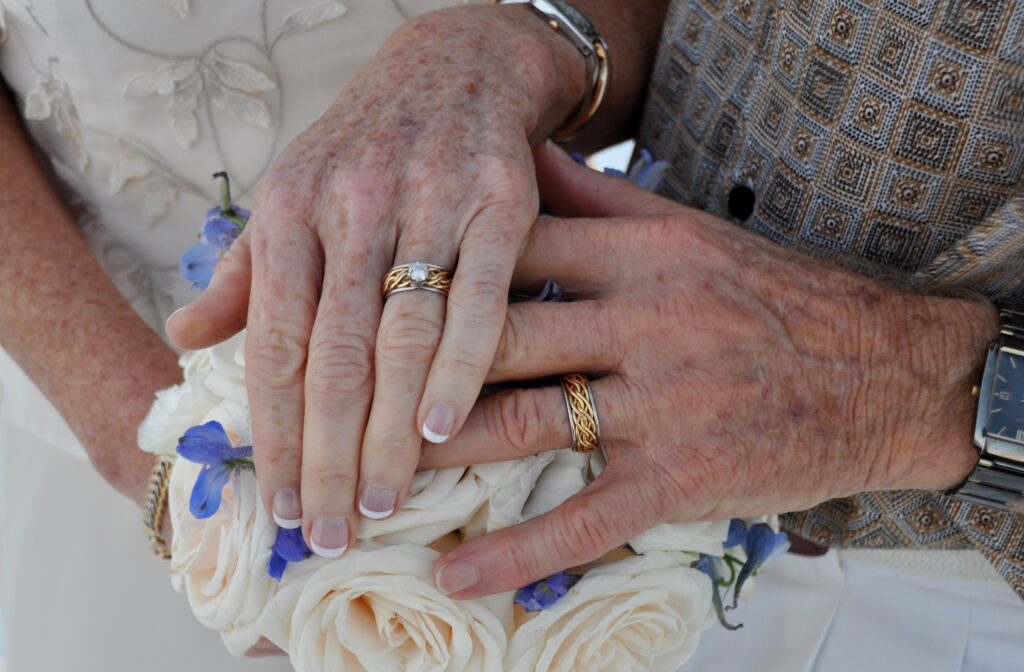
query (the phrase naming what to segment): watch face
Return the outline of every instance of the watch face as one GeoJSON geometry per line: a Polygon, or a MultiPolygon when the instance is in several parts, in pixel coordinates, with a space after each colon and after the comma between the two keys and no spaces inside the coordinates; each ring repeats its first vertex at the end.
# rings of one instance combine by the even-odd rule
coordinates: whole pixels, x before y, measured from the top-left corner
{"type": "Polygon", "coordinates": [[[1002,439],[1024,443],[1024,353],[1002,349],[998,354],[993,381],[987,421],[987,434],[1002,439]]]}

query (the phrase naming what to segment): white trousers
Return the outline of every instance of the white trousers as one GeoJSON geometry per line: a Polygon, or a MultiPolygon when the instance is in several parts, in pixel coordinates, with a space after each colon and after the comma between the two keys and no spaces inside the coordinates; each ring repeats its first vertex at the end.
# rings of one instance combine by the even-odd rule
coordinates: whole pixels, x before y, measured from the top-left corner
{"type": "Polygon", "coordinates": [[[682,672],[1012,672],[1024,670],[1024,603],[1005,584],[977,578],[961,578],[926,569],[937,557],[959,566],[978,566],[952,555],[972,552],[907,551],[902,553],[939,554],[904,567],[880,562],[883,557],[879,551],[832,552],[817,558],[788,555],[773,560],[758,577],[751,599],[729,614],[745,626],[735,633],[716,626],[704,635],[697,652],[682,672]]]}
{"type": "Polygon", "coordinates": [[[7,672],[286,672],[292,669],[286,658],[262,659],[233,658],[225,651],[218,635],[196,623],[185,598],[171,587],[167,562],[151,554],[144,536],[140,509],[106,485],[83,457],[84,453],[59,416],[9,358],[0,350],[0,597],[6,628],[7,672]]]}

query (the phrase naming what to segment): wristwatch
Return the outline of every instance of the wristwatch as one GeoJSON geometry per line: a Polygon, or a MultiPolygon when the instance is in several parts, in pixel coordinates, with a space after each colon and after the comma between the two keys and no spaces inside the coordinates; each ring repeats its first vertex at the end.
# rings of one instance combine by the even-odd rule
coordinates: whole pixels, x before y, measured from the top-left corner
{"type": "Polygon", "coordinates": [[[976,420],[974,442],[979,451],[979,462],[964,484],[952,494],[957,498],[977,504],[1024,513],[1024,313],[1003,309],[1000,313],[1001,329],[999,338],[989,346],[982,382],[978,390],[979,406],[976,420]]]}
{"type": "Polygon", "coordinates": [[[608,90],[611,75],[608,44],[594,26],[579,10],[563,0],[492,0],[499,5],[522,4],[527,5],[554,30],[568,39],[580,52],[587,62],[588,89],[579,107],[564,126],[553,134],[552,138],[558,142],[567,142],[573,139],[592,118],[600,107],[608,90]]]}

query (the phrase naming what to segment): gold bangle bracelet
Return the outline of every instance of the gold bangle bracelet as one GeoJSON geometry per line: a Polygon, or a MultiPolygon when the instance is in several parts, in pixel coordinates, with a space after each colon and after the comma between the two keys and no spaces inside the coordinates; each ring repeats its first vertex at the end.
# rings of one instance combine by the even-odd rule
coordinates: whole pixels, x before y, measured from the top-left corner
{"type": "Polygon", "coordinates": [[[611,69],[606,46],[597,40],[594,44],[594,57],[597,61],[595,76],[587,96],[582,102],[578,111],[562,128],[552,134],[552,140],[563,144],[572,141],[595,116],[603,103],[606,96],[611,75],[611,69]]]}
{"type": "Polygon", "coordinates": [[[163,559],[171,559],[171,552],[162,535],[161,529],[167,502],[170,476],[173,468],[173,460],[164,456],[158,456],[150,475],[147,487],[146,504],[143,516],[143,524],[146,530],[146,537],[150,541],[152,552],[163,559]]]}

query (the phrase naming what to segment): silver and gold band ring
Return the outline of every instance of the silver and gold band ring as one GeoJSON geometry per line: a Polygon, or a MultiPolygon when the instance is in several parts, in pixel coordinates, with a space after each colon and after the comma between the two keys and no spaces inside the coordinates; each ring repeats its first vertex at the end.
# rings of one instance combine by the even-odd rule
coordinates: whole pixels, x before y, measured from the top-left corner
{"type": "Polygon", "coordinates": [[[384,277],[382,290],[385,300],[395,294],[404,292],[422,290],[434,292],[447,296],[450,290],[452,282],[452,276],[449,271],[439,266],[422,262],[413,262],[392,267],[384,277]]]}
{"type": "Polygon", "coordinates": [[[573,443],[572,447],[574,452],[583,453],[589,453],[601,448],[600,433],[600,425],[595,400],[586,375],[579,373],[567,374],[562,378],[561,385],[569,421],[573,443]]]}

